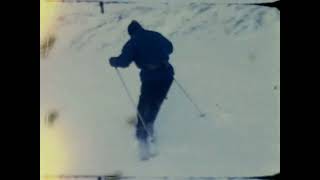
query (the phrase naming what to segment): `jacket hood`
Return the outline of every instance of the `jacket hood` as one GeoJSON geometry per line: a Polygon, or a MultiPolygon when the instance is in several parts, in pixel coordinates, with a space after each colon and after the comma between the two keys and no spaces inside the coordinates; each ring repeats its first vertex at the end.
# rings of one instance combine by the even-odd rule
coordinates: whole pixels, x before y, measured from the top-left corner
{"type": "Polygon", "coordinates": [[[128,28],[128,32],[130,36],[131,36],[137,32],[138,31],[143,29],[143,28],[137,21],[133,20],[129,25],[128,28]]]}

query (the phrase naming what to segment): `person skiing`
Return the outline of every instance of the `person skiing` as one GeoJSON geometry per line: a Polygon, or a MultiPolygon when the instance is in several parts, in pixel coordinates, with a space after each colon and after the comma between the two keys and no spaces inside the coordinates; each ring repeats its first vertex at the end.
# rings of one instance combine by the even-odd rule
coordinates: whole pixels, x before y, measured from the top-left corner
{"type": "Polygon", "coordinates": [[[161,106],[171,86],[174,79],[174,68],[169,62],[169,56],[173,51],[173,46],[171,42],[161,34],[157,32],[145,29],[135,19],[128,25],[128,34],[130,35],[130,39],[123,46],[121,54],[117,57],[112,57],[108,60],[111,66],[117,68],[127,68],[133,61],[140,70],[140,76],[141,84],[140,95],[138,104],[138,121],[136,125],[136,137],[140,146],[140,155],[143,160],[148,159],[148,145],[155,140],[154,133],[154,123],[161,106]],[[141,117],[139,117],[140,113],[141,117]]]}

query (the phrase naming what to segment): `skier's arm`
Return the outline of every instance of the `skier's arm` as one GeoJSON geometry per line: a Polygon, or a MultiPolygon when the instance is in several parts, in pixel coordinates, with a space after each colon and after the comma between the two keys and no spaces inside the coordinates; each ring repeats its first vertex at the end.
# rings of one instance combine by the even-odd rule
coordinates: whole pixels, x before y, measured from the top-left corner
{"type": "Polygon", "coordinates": [[[129,40],[124,46],[122,50],[122,52],[119,56],[115,58],[111,58],[110,61],[111,66],[116,67],[122,67],[124,68],[129,66],[133,60],[134,56],[134,51],[133,44],[131,40],[129,40]]]}
{"type": "Polygon", "coordinates": [[[171,54],[173,51],[173,47],[172,43],[168,40],[166,38],[167,44],[167,50],[168,54],[171,54]]]}
{"type": "Polygon", "coordinates": [[[162,37],[161,38],[162,46],[164,47],[165,51],[167,54],[171,54],[173,51],[173,45],[168,39],[161,35],[162,37]]]}

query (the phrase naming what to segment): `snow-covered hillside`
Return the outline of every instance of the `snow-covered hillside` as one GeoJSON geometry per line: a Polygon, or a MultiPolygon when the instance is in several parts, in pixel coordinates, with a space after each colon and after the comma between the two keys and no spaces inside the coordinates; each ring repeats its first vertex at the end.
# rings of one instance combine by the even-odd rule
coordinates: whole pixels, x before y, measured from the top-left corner
{"type": "MultiPolygon", "coordinates": [[[[141,177],[168,176],[186,177],[191,176],[243,176],[270,175],[280,171],[280,16],[280,12],[275,9],[257,6],[241,5],[218,5],[207,3],[163,4],[109,4],[105,6],[105,14],[101,14],[97,4],[83,3],[57,3],[58,10],[50,34],[56,37],[54,44],[47,57],[40,60],[40,93],[41,147],[42,172],[49,174],[107,174],[120,170],[124,175],[141,177]],[[156,128],[159,138],[159,156],[147,162],[138,161],[133,129],[126,121],[136,115],[114,69],[107,64],[109,57],[118,55],[124,43],[128,40],[127,27],[132,18],[138,20],[145,28],[161,32],[173,42],[175,50],[170,60],[175,68],[177,80],[182,84],[200,107],[206,114],[206,118],[199,118],[197,112],[174,83],[157,119],[156,128]],[[52,127],[46,128],[43,124],[46,114],[53,109],[60,113],[52,127]]],[[[120,70],[137,102],[140,83],[136,67],[132,64],[129,69],[120,70]]],[[[46,34],[42,34],[41,39],[46,39],[46,34]]]]}

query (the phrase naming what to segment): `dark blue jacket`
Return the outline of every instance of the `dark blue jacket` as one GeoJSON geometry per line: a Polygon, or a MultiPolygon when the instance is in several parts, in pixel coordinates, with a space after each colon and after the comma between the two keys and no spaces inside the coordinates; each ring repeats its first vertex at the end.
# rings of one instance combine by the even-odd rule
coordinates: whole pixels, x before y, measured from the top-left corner
{"type": "Polygon", "coordinates": [[[141,68],[140,77],[142,81],[149,80],[159,80],[163,79],[172,78],[174,74],[174,69],[169,63],[169,56],[173,51],[173,47],[172,43],[161,34],[157,32],[146,30],[137,22],[133,21],[128,28],[128,32],[131,37],[128,41],[124,46],[120,55],[116,59],[113,65],[116,67],[122,67],[124,68],[129,66],[134,61],[136,65],[140,70],[141,68]]]}

